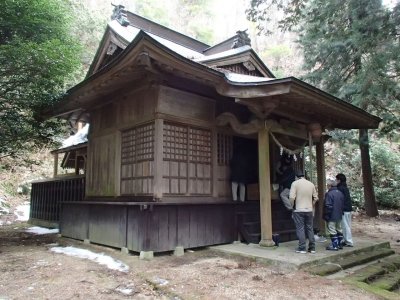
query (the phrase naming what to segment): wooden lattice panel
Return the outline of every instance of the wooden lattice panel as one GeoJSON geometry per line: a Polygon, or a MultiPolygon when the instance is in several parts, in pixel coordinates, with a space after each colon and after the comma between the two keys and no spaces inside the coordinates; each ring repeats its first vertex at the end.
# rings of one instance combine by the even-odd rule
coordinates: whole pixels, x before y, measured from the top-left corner
{"type": "Polygon", "coordinates": [[[211,131],[209,130],[191,127],[186,125],[176,124],[168,122],[164,123],[163,138],[163,193],[168,194],[186,195],[195,194],[207,195],[211,193],[211,159],[212,155],[211,148],[211,131]]]}
{"type": "Polygon", "coordinates": [[[189,127],[189,162],[195,162],[207,164],[211,164],[211,131],[203,129],[189,127]]]}
{"type": "Polygon", "coordinates": [[[217,151],[218,165],[223,166],[228,166],[232,157],[233,151],[233,139],[231,135],[221,134],[223,133],[218,133],[217,136],[217,151]]]}
{"type": "Polygon", "coordinates": [[[130,129],[122,132],[121,137],[121,194],[126,195],[149,194],[153,193],[154,163],[154,124],[152,123],[130,129]]]}
{"type": "Polygon", "coordinates": [[[217,185],[218,192],[218,196],[223,197],[228,197],[231,195],[230,180],[229,175],[230,177],[230,161],[232,157],[233,153],[233,136],[221,133],[217,133],[217,157],[218,165],[217,169],[218,187],[217,185]]]}
{"type": "Polygon", "coordinates": [[[164,137],[163,142],[164,156],[164,160],[187,161],[188,139],[188,127],[186,126],[170,124],[171,123],[164,123],[164,137]]]}

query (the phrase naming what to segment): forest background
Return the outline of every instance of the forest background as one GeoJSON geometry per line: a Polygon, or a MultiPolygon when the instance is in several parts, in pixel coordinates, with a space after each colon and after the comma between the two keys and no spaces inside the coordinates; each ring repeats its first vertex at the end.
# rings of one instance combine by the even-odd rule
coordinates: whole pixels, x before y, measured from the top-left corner
{"type": "MultiPolygon", "coordinates": [[[[27,199],[30,181],[51,176],[52,161],[48,151],[69,134],[59,122],[50,121],[45,124],[36,114],[44,105],[48,105],[69,88],[83,79],[95,53],[113,9],[109,0],[39,0],[35,1],[25,0],[14,1],[5,0],[7,9],[0,13],[0,59],[3,66],[7,58],[12,67],[12,59],[21,61],[22,51],[29,44],[25,41],[33,36],[32,32],[18,42],[8,41],[3,29],[12,24],[16,29],[23,21],[18,10],[24,7],[26,10],[43,9],[43,6],[33,7],[36,2],[48,7],[62,3],[62,16],[45,22],[66,23],[63,28],[53,27],[53,33],[63,34],[61,49],[68,64],[61,66],[66,73],[58,73],[59,69],[42,77],[34,84],[37,88],[25,99],[36,97],[40,103],[24,102],[23,97],[19,97],[11,118],[4,113],[0,113],[2,124],[0,150],[0,212],[5,211],[16,203],[27,199]],[[43,97],[37,90],[43,91],[43,80],[50,77],[58,79],[43,97]],[[7,48],[15,42],[19,50],[13,52],[13,57],[6,57],[7,48]],[[16,130],[14,125],[26,120],[29,114],[29,126],[16,130]],[[39,136],[31,133],[41,131],[39,136]],[[6,125],[12,129],[7,133],[6,125]],[[18,116],[19,111],[25,112],[18,116]]],[[[324,88],[324,82],[316,82],[309,75],[317,69],[310,64],[310,55],[317,56],[304,47],[304,26],[299,26],[291,31],[282,29],[282,20],[290,14],[284,10],[287,4],[301,5],[304,1],[196,0],[143,0],[139,1],[119,0],[117,4],[122,4],[129,10],[156,22],[209,44],[215,44],[234,35],[237,30],[248,30],[253,48],[277,77],[295,76],[324,88]],[[267,12],[268,19],[257,14],[257,4],[263,4],[267,2],[278,4],[262,9],[267,12]],[[248,21],[248,16],[253,17],[254,21],[248,21]],[[260,32],[260,28],[268,29],[260,32]]],[[[377,203],[379,207],[396,208],[400,207],[400,174],[399,119],[400,109],[398,93],[390,103],[390,115],[375,107],[380,104],[366,98],[369,102],[364,108],[384,119],[380,128],[370,132],[370,145],[371,165],[377,203]]],[[[326,145],[326,157],[327,175],[331,177],[340,172],[347,175],[355,205],[362,208],[364,204],[360,154],[357,131],[335,131],[329,133],[332,137],[326,145]]],[[[10,81],[10,76],[3,68],[0,72],[0,100],[6,99],[5,88],[10,81]]],[[[384,8],[393,15],[396,11],[400,11],[396,1],[384,1],[384,8]]],[[[44,73],[46,62],[38,60],[35,70],[44,73]]],[[[0,103],[5,112],[12,106],[9,100],[0,103]]],[[[398,72],[394,75],[395,89],[399,90],[398,72]]],[[[50,52],[44,55],[48,60],[57,61],[50,52]]],[[[29,50],[35,55],[29,57],[41,57],[34,52],[34,40],[29,50]]],[[[14,92],[11,98],[23,94],[14,92]]],[[[314,153],[307,153],[308,161],[310,157],[314,153]]],[[[16,78],[22,74],[16,74],[11,78],[16,78]]],[[[339,1],[326,1],[334,4],[339,1]]],[[[397,35],[397,47],[400,40],[397,35]]],[[[361,107],[363,103],[355,103],[361,107]]],[[[22,76],[20,81],[27,79],[22,76]]],[[[377,40],[371,44],[381,42],[377,40]]]]}

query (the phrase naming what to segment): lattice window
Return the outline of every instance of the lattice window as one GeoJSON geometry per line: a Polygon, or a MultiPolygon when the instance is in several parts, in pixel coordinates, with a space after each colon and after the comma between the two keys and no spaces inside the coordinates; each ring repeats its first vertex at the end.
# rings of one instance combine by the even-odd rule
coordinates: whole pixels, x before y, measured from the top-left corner
{"type": "Polygon", "coordinates": [[[187,160],[188,128],[187,126],[176,125],[165,123],[164,126],[164,138],[163,142],[164,154],[164,160],[172,160],[185,161],[187,160]]]}
{"type": "Polygon", "coordinates": [[[150,194],[153,192],[154,162],[154,123],[151,123],[133,128],[122,132],[121,135],[121,194],[125,195],[140,194],[150,194]]]}
{"type": "Polygon", "coordinates": [[[212,155],[211,144],[211,131],[206,129],[197,128],[184,125],[167,122],[164,124],[163,137],[163,159],[164,163],[163,182],[163,193],[168,194],[188,195],[191,194],[211,194],[211,159],[212,155]]]}
{"type": "Polygon", "coordinates": [[[209,164],[211,163],[211,131],[207,130],[189,127],[189,162],[195,162],[209,164]]]}
{"type": "Polygon", "coordinates": [[[217,136],[217,151],[218,165],[223,166],[228,166],[232,157],[233,151],[233,139],[231,135],[221,134],[223,133],[218,133],[217,136]]]}

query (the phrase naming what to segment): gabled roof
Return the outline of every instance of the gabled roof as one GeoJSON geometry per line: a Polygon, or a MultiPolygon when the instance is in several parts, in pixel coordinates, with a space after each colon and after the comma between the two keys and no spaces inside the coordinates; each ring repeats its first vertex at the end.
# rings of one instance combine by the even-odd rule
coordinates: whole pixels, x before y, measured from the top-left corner
{"type": "Polygon", "coordinates": [[[52,115],[65,115],[69,117],[80,114],[96,105],[104,104],[105,99],[113,99],[105,96],[116,94],[126,87],[132,89],[136,85],[140,87],[148,74],[159,74],[167,78],[175,76],[199,82],[212,88],[220,95],[236,99],[238,103],[262,109],[274,106],[273,113],[277,116],[282,116],[302,123],[319,122],[324,128],[377,128],[381,119],[299,80],[293,77],[278,79],[237,74],[224,70],[207,66],[183,55],[172,45],[153,35],[148,34],[143,31],[139,31],[132,42],[113,60],[107,65],[70,90],[57,107],[52,111],[52,115]]]}
{"type": "Polygon", "coordinates": [[[125,10],[121,7],[116,7],[116,14],[124,14],[121,22],[121,15],[114,18],[108,25],[105,33],[87,75],[89,76],[96,72],[110,61],[114,53],[119,53],[118,49],[123,51],[141,30],[145,32],[161,43],[172,49],[178,53],[188,58],[195,59],[199,62],[214,67],[223,67],[234,64],[243,64],[244,68],[250,71],[256,70],[257,74],[267,77],[275,77],[272,73],[249,45],[249,40],[246,36],[245,32],[239,31],[232,37],[218,44],[211,47],[206,44],[147,19],[125,10]]]}

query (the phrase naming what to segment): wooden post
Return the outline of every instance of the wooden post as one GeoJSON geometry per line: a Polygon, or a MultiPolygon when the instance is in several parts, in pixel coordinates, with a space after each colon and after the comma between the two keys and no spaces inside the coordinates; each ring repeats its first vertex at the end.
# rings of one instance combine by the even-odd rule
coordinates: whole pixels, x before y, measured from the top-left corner
{"type": "Polygon", "coordinates": [[[270,168],[269,149],[269,128],[261,128],[258,133],[258,144],[259,166],[259,181],[260,203],[261,232],[261,240],[259,244],[261,246],[267,247],[274,246],[274,242],[272,240],[272,223],[271,200],[270,168]]]}
{"type": "Polygon", "coordinates": [[[312,138],[311,133],[308,134],[309,138],[309,159],[310,163],[309,174],[309,179],[312,183],[316,183],[314,182],[313,169],[313,154],[312,152],[313,142],[312,138]]]}
{"type": "Polygon", "coordinates": [[[115,195],[120,197],[121,193],[121,163],[122,155],[121,151],[122,143],[121,131],[117,130],[117,131],[115,135],[115,195]]]}
{"type": "Polygon", "coordinates": [[[316,145],[316,157],[317,177],[318,197],[319,201],[317,203],[316,207],[314,220],[318,222],[318,228],[322,234],[325,230],[325,223],[322,217],[323,215],[323,206],[324,198],[326,190],[326,177],[325,168],[324,145],[324,139],[322,136],[320,140],[316,145]]]}
{"type": "Polygon", "coordinates": [[[155,119],[155,125],[154,156],[154,180],[153,185],[154,193],[154,198],[159,200],[162,198],[163,190],[163,167],[164,169],[163,160],[163,119],[155,119]]]}
{"type": "Polygon", "coordinates": [[[54,153],[54,166],[53,177],[56,177],[58,174],[58,153],[54,153]]]}
{"type": "Polygon", "coordinates": [[[211,144],[212,152],[212,193],[213,197],[217,198],[218,196],[218,146],[218,135],[216,130],[215,127],[212,131],[212,146],[211,144]]]}

